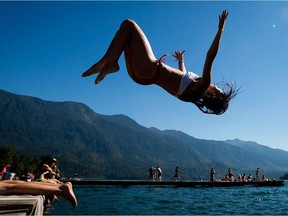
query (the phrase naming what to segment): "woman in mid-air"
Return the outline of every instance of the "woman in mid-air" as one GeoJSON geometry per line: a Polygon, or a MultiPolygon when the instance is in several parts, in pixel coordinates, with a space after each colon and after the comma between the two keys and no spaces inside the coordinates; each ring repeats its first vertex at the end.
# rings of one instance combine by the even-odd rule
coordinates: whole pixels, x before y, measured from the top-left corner
{"type": "Polygon", "coordinates": [[[148,85],[155,84],[161,87],[171,94],[175,96],[182,101],[194,103],[202,112],[210,114],[215,114],[219,115],[223,113],[227,110],[230,100],[236,96],[237,92],[232,85],[225,83],[226,87],[223,89],[218,88],[215,84],[211,84],[212,64],[217,54],[225,23],[229,13],[225,9],[219,17],[218,31],[207,53],[201,77],[191,72],[187,72],[184,64],[183,55],[185,51],[176,50],[173,55],[178,61],[178,69],[169,66],[163,63],[162,58],[158,61],[153,53],[152,49],[145,35],[138,25],[132,20],[128,19],[124,20],[103,57],[89,69],[81,75],[84,77],[99,73],[95,81],[96,85],[108,74],[115,72],[119,70],[118,59],[124,50],[126,65],[128,73],[135,82],[142,85],[148,85]]]}

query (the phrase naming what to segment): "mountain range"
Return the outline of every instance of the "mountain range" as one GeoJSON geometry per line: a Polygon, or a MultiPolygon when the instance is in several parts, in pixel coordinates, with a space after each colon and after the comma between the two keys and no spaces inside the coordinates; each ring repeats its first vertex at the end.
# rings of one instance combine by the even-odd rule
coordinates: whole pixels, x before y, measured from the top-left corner
{"type": "Polygon", "coordinates": [[[66,177],[72,176],[77,173],[81,177],[97,179],[147,179],[149,167],[159,165],[163,171],[164,179],[169,180],[173,177],[175,167],[179,165],[181,178],[189,180],[209,179],[210,168],[214,167],[216,171],[216,178],[224,177],[229,167],[233,170],[235,176],[239,173],[255,174],[256,168],[260,167],[260,173],[270,178],[278,178],[288,171],[288,152],[278,149],[273,149],[257,143],[238,139],[222,141],[199,139],[175,130],[166,130],[162,131],[155,128],[147,128],[140,125],[132,119],[124,115],[114,115],[110,116],[97,113],[84,104],[75,102],[52,102],[29,96],[19,95],[0,90],[0,146],[13,146],[18,153],[28,153],[31,157],[36,156],[51,154],[58,159],[62,175],[66,177]]]}

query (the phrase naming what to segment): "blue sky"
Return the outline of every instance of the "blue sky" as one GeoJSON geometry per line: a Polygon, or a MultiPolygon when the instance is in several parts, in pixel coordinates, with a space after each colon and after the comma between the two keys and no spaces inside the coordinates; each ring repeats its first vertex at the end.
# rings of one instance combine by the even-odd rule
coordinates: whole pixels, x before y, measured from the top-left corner
{"type": "MultiPolygon", "coordinates": [[[[169,129],[179,130],[197,138],[219,140],[233,139],[237,138],[247,141],[255,141],[266,146],[288,150],[287,140],[288,116],[288,101],[286,93],[288,70],[287,52],[288,48],[288,2],[257,1],[253,2],[200,1],[166,2],[159,1],[133,2],[129,1],[121,2],[35,2],[0,2],[0,88],[13,93],[38,97],[45,100],[56,101],[74,101],[84,103],[98,113],[107,115],[124,114],[146,127],[156,127],[162,130],[169,129]],[[81,78],[81,74],[99,59],[101,58],[122,21],[126,18],[133,18],[144,31],[157,57],[169,53],[168,60],[173,60],[172,53],[177,49],[186,50],[185,57],[186,69],[201,74],[206,53],[217,31],[218,16],[225,8],[230,12],[225,28],[219,51],[213,66],[213,82],[220,82],[223,78],[227,81],[236,83],[241,89],[241,93],[232,102],[227,112],[220,116],[202,114],[193,104],[183,102],[173,97],[157,86],[141,86],[133,82],[127,74],[123,56],[119,59],[120,71],[107,77],[98,85],[94,85],[95,77],[81,78]]],[[[178,67],[176,62],[168,62],[170,66],[178,67]]]]}

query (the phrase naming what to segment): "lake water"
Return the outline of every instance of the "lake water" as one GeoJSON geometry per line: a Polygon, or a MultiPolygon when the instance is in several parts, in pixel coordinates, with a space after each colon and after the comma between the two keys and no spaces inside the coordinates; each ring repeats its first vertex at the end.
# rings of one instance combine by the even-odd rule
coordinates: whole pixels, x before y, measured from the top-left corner
{"type": "Polygon", "coordinates": [[[131,186],[127,187],[115,186],[74,186],[74,191],[79,204],[77,208],[73,208],[68,201],[62,198],[53,204],[50,208],[49,214],[52,215],[172,215],[209,215],[207,214],[219,215],[288,215],[288,181],[285,186],[277,187],[254,187],[250,186],[238,187],[204,187],[180,188],[168,186],[131,186]]]}

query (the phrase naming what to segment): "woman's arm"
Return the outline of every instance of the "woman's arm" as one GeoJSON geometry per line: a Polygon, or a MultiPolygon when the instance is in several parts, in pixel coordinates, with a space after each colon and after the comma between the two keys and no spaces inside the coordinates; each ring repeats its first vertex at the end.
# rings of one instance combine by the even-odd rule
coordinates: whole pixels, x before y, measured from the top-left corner
{"type": "Polygon", "coordinates": [[[46,174],[48,172],[54,175],[56,175],[56,173],[51,169],[49,165],[45,164],[43,164],[42,169],[46,171],[46,174]]]}
{"type": "Polygon", "coordinates": [[[204,65],[202,77],[200,83],[199,83],[202,88],[206,90],[209,86],[211,82],[212,78],[212,65],[215,58],[217,54],[220,42],[224,28],[225,22],[228,16],[228,11],[224,10],[220,16],[219,15],[219,20],[218,29],[217,33],[207,53],[206,58],[204,65]]]}
{"type": "Polygon", "coordinates": [[[182,52],[180,50],[176,50],[172,56],[176,58],[177,61],[178,59],[178,69],[182,71],[182,72],[186,72],[186,68],[185,68],[183,56],[185,51],[184,49],[182,52]]]}

